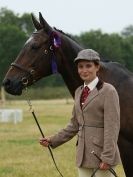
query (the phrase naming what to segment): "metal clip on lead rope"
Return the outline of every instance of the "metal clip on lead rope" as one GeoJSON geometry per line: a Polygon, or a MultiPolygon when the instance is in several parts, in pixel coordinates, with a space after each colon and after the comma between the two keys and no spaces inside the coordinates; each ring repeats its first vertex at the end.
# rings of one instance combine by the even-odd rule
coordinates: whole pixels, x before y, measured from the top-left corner
{"type": "MultiPolygon", "coordinates": [[[[27,99],[27,103],[28,103],[30,109],[29,110],[32,114],[35,121],[38,127],[43,138],[45,137],[43,132],[40,126],[35,113],[32,107],[32,105],[30,99],[27,99]]],[[[50,146],[48,146],[49,151],[51,156],[56,169],[60,175],[62,177],[64,177],[60,171],[57,165],[52,151],[50,146]]],[[[26,88],[26,92],[28,93],[27,86],[26,88]]]]}

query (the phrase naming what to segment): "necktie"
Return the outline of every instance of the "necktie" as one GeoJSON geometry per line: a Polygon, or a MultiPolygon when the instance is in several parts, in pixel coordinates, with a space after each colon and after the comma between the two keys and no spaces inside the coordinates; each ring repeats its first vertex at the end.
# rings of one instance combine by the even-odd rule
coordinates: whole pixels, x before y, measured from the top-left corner
{"type": "Polygon", "coordinates": [[[86,86],[85,86],[82,92],[81,97],[80,104],[81,102],[81,108],[85,102],[85,101],[89,94],[90,93],[90,89],[86,86]]]}

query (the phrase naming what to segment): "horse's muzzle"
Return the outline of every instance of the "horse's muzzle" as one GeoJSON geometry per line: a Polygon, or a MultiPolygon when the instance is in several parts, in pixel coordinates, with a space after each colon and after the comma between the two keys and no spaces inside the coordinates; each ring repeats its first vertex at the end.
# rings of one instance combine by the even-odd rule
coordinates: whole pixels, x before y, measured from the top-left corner
{"type": "Polygon", "coordinates": [[[9,94],[16,95],[21,95],[22,93],[23,85],[21,81],[17,80],[9,79],[10,78],[5,78],[3,82],[3,84],[5,91],[9,93],[9,94]]]}

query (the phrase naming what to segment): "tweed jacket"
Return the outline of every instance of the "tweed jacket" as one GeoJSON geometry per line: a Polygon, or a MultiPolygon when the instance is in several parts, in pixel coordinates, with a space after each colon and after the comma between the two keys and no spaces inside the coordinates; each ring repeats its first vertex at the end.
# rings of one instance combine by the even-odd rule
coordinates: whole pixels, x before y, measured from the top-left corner
{"type": "Polygon", "coordinates": [[[80,103],[80,99],[83,88],[83,85],[76,89],[75,95],[75,99],[72,117],[69,123],[66,127],[50,138],[51,140],[51,147],[54,148],[68,141],[72,138],[77,134],[76,156],[76,163],[78,167],[95,168],[99,166],[99,161],[91,152],[93,151],[101,158],[103,162],[107,163],[113,166],[118,164],[121,162],[117,142],[119,133],[120,125],[120,115],[119,100],[118,95],[114,87],[110,84],[100,81],[99,81],[96,87],[91,92],[87,98],[82,108],[81,109],[80,103]]]}

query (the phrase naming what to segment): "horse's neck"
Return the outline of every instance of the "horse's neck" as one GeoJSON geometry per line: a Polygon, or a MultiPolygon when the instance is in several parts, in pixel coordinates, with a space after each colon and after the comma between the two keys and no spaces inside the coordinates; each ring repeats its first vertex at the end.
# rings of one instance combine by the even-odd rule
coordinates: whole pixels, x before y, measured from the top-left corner
{"type": "Polygon", "coordinates": [[[77,55],[77,54],[82,48],[76,43],[72,40],[66,37],[65,37],[63,41],[63,44],[60,51],[60,60],[61,58],[60,66],[59,71],[60,69],[60,74],[61,74],[72,96],[74,97],[74,95],[76,88],[82,84],[82,82],[78,75],[76,65],[74,63],[74,59],[77,55]]]}
{"type": "Polygon", "coordinates": [[[99,73],[99,77],[106,82],[110,83],[111,84],[118,90],[119,90],[120,83],[124,81],[125,80],[127,80],[129,76],[127,71],[125,70],[127,69],[122,69],[124,68],[120,65],[116,63],[112,62],[102,62],[101,65],[99,73]]]}

